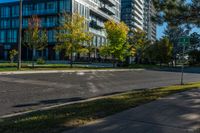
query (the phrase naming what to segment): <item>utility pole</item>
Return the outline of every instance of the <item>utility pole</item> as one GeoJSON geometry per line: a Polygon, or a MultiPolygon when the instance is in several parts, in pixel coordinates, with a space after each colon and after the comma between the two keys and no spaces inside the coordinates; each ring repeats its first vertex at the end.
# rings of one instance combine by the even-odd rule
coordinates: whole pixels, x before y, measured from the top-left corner
{"type": "Polygon", "coordinates": [[[20,0],[19,3],[20,4],[19,7],[19,28],[18,43],[18,70],[22,69],[21,68],[21,47],[22,43],[21,45],[22,41],[22,0],[20,0]]]}

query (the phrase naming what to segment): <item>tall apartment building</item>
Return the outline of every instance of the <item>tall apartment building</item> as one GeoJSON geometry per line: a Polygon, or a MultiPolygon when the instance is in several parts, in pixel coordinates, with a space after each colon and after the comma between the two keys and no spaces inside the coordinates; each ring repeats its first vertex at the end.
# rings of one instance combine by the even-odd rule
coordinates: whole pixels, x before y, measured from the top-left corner
{"type": "Polygon", "coordinates": [[[155,14],[155,10],[153,6],[152,0],[121,0],[122,5],[121,10],[121,17],[122,21],[124,21],[129,27],[129,28],[134,30],[139,29],[143,30],[147,33],[149,41],[150,40],[155,41],[156,39],[156,24],[151,21],[151,17],[155,14]]]}
{"type": "MultiPolygon", "coordinates": [[[[60,26],[61,15],[63,12],[72,13],[77,12],[86,18],[88,22],[89,30],[91,32],[95,35],[92,42],[97,47],[105,43],[106,37],[105,30],[103,30],[104,26],[104,22],[110,19],[112,19],[119,23],[120,19],[121,5],[120,0],[23,0],[23,31],[28,27],[28,20],[31,16],[36,15],[40,18],[41,22],[41,28],[47,29],[48,37],[48,47],[41,52],[37,52],[37,56],[42,56],[49,60],[54,60],[63,59],[64,57],[62,53],[55,52],[54,48],[56,43],[56,37],[55,39],[56,32],[55,27],[60,26]]],[[[12,49],[17,47],[18,38],[19,20],[19,1],[17,0],[15,2],[1,3],[0,6],[0,59],[8,59],[8,52],[12,49]]],[[[31,59],[31,51],[24,46],[22,49],[22,59],[26,60],[31,59]]]]}
{"type": "Polygon", "coordinates": [[[153,20],[151,20],[152,16],[154,16],[156,13],[156,11],[153,5],[152,0],[145,0],[144,13],[144,31],[148,32],[147,33],[148,39],[154,41],[156,41],[156,27],[157,27],[155,23],[151,21],[153,20]]]}

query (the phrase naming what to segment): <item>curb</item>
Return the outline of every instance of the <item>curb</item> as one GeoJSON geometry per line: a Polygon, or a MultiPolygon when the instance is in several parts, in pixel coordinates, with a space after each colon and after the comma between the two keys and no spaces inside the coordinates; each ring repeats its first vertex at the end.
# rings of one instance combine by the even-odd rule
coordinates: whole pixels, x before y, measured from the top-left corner
{"type": "Polygon", "coordinates": [[[120,95],[124,93],[128,93],[126,92],[127,91],[115,94],[104,96],[99,96],[90,98],[77,101],[75,101],[64,103],[59,104],[50,106],[42,107],[38,109],[35,109],[27,111],[16,113],[14,113],[6,115],[0,116],[0,120],[3,119],[9,118],[13,117],[20,116],[36,112],[40,111],[44,111],[60,107],[64,107],[64,106],[76,104],[81,103],[88,102],[101,99],[106,98],[110,98],[108,97],[120,95]]]}
{"type": "Polygon", "coordinates": [[[18,71],[4,72],[0,72],[0,75],[11,75],[16,74],[14,75],[27,74],[38,74],[53,73],[69,73],[84,72],[116,72],[131,71],[141,71],[146,69],[111,69],[109,70],[57,70],[53,71],[55,70],[51,70],[47,71],[49,70],[30,71],[18,71]]]}

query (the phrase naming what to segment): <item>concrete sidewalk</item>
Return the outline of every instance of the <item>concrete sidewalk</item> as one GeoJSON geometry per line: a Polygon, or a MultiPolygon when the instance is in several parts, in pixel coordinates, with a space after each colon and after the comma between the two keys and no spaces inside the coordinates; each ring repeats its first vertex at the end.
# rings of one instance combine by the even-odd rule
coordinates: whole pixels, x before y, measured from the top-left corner
{"type": "Polygon", "coordinates": [[[90,124],[73,130],[64,132],[65,133],[200,133],[200,89],[194,90],[177,94],[143,105],[123,112],[100,120],[96,122],[90,124]]]}

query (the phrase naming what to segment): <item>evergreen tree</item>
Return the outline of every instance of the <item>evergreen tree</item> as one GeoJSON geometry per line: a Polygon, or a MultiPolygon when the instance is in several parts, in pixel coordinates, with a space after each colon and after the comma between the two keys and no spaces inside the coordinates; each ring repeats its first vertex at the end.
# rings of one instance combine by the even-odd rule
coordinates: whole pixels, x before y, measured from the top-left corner
{"type": "Polygon", "coordinates": [[[172,55],[173,45],[172,45],[167,37],[165,37],[157,41],[149,47],[146,53],[150,62],[159,63],[160,65],[160,67],[163,63],[167,64],[171,61],[172,57],[172,55]]]}
{"type": "Polygon", "coordinates": [[[195,50],[200,47],[200,34],[199,34],[195,32],[191,34],[190,37],[190,48],[191,50],[195,50]]]}
{"type": "Polygon", "coordinates": [[[182,27],[180,26],[176,27],[172,27],[168,26],[165,30],[165,32],[164,33],[167,38],[169,38],[169,41],[172,43],[173,47],[172,57],[174,61],[174,64],[176,67],[178,55],[180,55],[182,52],[182,47],[179,43],[179,41],[180,37],[184,36],[188,36],[189,34],[188,30],[186,30],[182,27]]]}
{"type": "Polygon", "coordinates": [[[165,22],[169,22],[167,23],[171,26],[183,25],[181,24],[200,26],[200,13],[199,15],[200,9],[200,1],[198,0],[191,0],[191,2],[189,2],[186,0],[154,0],[154,5],[157,11],[157,14],[154,20],[161,24],[165,22]]]}

